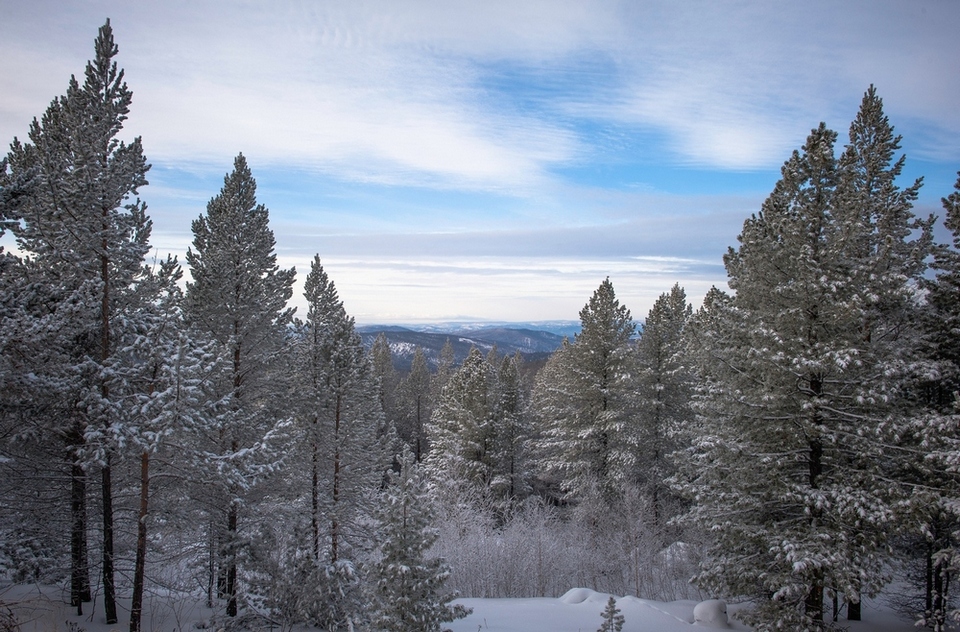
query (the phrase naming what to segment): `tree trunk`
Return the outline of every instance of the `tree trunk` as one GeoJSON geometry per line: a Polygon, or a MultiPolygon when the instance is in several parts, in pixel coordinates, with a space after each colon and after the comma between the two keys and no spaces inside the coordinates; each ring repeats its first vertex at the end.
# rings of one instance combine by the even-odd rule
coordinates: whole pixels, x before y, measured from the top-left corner
{"type": "MultiPolygon", "coordinates": [[[[823,596],[823,570],[818,570],[812,579],[808,595],[805,600],[805,613],[814,621],[822,622],[824,601],[823,596]]],[[[814,438],[809,441],[809,484],[812,489],[819,489],[819,479],[822,474],[823,466],[822,462],[823,450],[822,441],[818,438],[814,438]]],[[[814,509],[811,513],[811,530],[816,531],[819,524],[820,512],[814,509]]],[[[820,380],[812,383],[815,392],[819,394],[820,380]]]]}
{"type": "Polygon", "coordinates": [[[145,450],[141,455],[140,500],[135,567],[129,632],[139,632],[141,619],[144,581],[147,533],[147,520],[149,496],[149,453],[145,450]]]}
{"type": "MultiPolygon", "coordinates": [[[[82,615],[82,603],[91,601],[92,597],[91,592],[87,556],[86,473],[79,461],[74,449],[70,457],[73,461],[71,465],[71,590],[70,606],[77,608],[77,614],[82,615]]],[[[72,432],[74,441],[82,442],[82,434],[77,421],[72,432]]]]}
{"type": "MultiPolygon", "coordinates": [[[[118,621],[117,616],[114,571],[113,513],[112,500],[112,476],[110,458],[110,449],[108,445],[107,450],[106,462],[102,470],[103,532],[102,571],[104,590],[104,604],[106,624],[114,624],[118,621]]],[[[101,243],[102,253],[100,257],[102,289],[101,300],[101,365],[105,366],[110,356],[111,339],[110,322],[110,294],[109,259],[106,254],[108,245],[105,237],[101,243]]],[[[104,381],[101,385],[101,394],[105,402],[109,397],[109,387],[104,381]]],[[[107,229],[108,208],[103,208],[103,230],[107,229]]],[[[106,418],[105,425],[109,428],[110,420],[106,418]]]]}
{"type": "Polygon", "coordinates": [[[226,561],[225,596],[227,600],[226,611],[227,616],[234,617],[238,614],[237,591],[237,569],[236,556],[237,538],[238,512],[236,504],[231,502],[228,513],[228,523],[226,561]]]}
{"type": "Polygon", "coordinates": [[[944,630],[947,617],[946,611],[948,602],[949,590],[949,566],[942,560],[938,560],[935,565],[933,571],[933,596],[931,612],[935,630],[944,630]]]}
{"type": "Polygon", "coordinates": [[[341,400],[339,396],[336,403],[335,416],[335,427],[334,440],[335,444],[334,459],[334,468],[332,502],[333,504],[332,513],[331,536],[331,563],[336,563],[338,559],[339,529],[338,511],[339,507],[340,485],[340,471],[341,467],[340,458],[340,446],[341,400]]]}
{"type": "Polygon", "coordinates": [[[422,452],[421,439],[423,423],[421,418],[422,414],[421,409],[421,400],[422,396],[419,393],[416,397],[416,409],[415,450],[415,462],[419,464],[422,460],[422,452]]]}
{"type": "Polygon", "coordinates": [[[207,584],[206,588],[207,598],[207,607],[212,609],[215,605],[214,590],[216,584],[217,568],[216,562],[217,558],[217,543],[216,530],[214,524],[214,520],[211,518],[208,525],[208,539],[207,584]]]}
{"type": "Polygon", "coordinates": [[[852,601],[848,602],[847,607],[847,619],[851,621],[861,621],[861,603],[859,599],[856,601],[852,601]]]}
{"type": "Polygon", "coordinates": [[[102,573],[104,588],[104,600],[105,620],[107,624],[114,624],[118,622],[117,613],[114,574],[114,559],[112,489],[110,458],[108,454],[106,463],[103,467],[101,472],[103,507],[103,532],[102,573]]]}
{"type": "Polygon", "coordinates": [[[823,582],[822,571],[818,571],[814,578],[808,594],[805,600],[805,612],[809,618],[816,622],[822,622],[824,601],[823,594],[823,582]]]}
{"type": "Polygon", "coordinates": [[[320,551],[319,539],[320,523],[319,496],[319,448],[316,437],[316,430],[312,445],[312,460],[311,465],[312,469],[311,494],[311,517],[312,539],[312,548],[315,561],[319,561],[320,551]]]}

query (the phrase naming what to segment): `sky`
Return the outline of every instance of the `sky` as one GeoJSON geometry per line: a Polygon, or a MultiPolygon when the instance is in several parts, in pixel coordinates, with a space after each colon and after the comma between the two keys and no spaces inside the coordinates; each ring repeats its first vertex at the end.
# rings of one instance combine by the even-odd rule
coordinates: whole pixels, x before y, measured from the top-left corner
{"type": "Polygon", "coordinates": [[[81,77],[99,27],[109,16],[134,101],[122,138],[140,136],[152,169],[140,194],[155,225],[152,240],[157,256],[184,255],[192,240],[191,223],[219,191],[237,153],[243,152],[258,184],[258,201],[268,207],[280,265],[299,272],[293,302],[305,316],[302,282],[316,253],[358,323],[573,320],[606,276],[639,321],[658,297],[678,282],[696,307],[710,286],[727,287],[722,256],[777,182],[781,165],[821,120],[839,133],[841,146],[867,87],[875,84],[907,157],[902,187],[924,176],[917,214],[941,213],[940,198],[951,192],[960,166],[960,3],[951,0],[758,2],[545,1],[167,0],[161,3],[100,0],[0,0],[0,143],[26,138],[29,125],[66,87],[71,73],[81,77]]]}

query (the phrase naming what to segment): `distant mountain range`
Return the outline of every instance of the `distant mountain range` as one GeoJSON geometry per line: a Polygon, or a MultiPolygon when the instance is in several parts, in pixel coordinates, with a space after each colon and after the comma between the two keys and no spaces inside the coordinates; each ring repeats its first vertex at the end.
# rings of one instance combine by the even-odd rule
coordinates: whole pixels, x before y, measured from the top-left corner
{"type": "Polygon", "coordinates": [[[393,354],[395,367],[402,372],[409,369],[416,348],[420,347],[431,365],[435,368],[444,344],[449,340],[454,351],[455,361],[458,365],[467,357],[471,348],[476,347],[485,354],[495,346],[501,355],[511,355],[518,351],[528,361],[535,361],[544,359],[561,345],[564,337],[572,338],[579,330],[581,324],[577,321],[554,321],[543,323],[436,323],[406,326],[390,325],[366,325],[357,327],[365,346],[369,348],[381,333],[386,336],[393,354]]]}

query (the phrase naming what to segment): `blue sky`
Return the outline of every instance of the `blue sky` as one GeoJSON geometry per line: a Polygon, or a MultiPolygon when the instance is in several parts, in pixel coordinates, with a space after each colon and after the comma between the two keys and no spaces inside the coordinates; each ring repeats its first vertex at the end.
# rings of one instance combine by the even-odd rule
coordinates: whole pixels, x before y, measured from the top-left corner
{"type": "Polygon", "coordinates": [[[841,145],[867,86],[875,83],[908,157],[903,185],[926,177],[917,213],[938,212],[960,169],[960,3],[947,0],[844,2],[447,1],[168,1],[161,3],[102,1],[0,0],[0,142],[25,137],[29,124],[85,65],[98,27],[110,16],[134,102],[124,135],[141,135],[152,170],[141,196],[149,205],[157,251],[183,255],[191,240],[190,222],[203,212],[238,152],[244,152],[257,180],[259,201],[269,207],[281,265],[296,266],[301,282],[318,252],[350,312],[362,323],[489,319],[505,321],[574,320],[594,289],[609,275],[622,301],[641,319],[659,295],[679,281],[696,306],[710,285],[726,286],[721,256],[775,184],[782,164],[821,120],[840,133],[841,145]]]}

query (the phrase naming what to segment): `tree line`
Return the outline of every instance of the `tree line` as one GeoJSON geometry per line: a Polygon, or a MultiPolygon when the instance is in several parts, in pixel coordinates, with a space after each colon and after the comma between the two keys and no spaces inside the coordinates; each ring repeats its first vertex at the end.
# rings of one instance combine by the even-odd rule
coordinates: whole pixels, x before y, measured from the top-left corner
{"type": "Polygon", "coordinates": [[[606,278],[580,312],[581,331],[535,370],[514,356],[475,350],[457,367],[449,348],[432,368],[418,349],[409,372],[397,374],[385,335],[366,350],[317,254],[305,281],[306,317],[288,308],[296,271],[279,268],[267,208],[256,199],[256,182],[242,153],[193,227],[186,284],[176,258],[148,263],[151,222],[139,194],[149,169],[139,137],[128,144],[117,140],[131,103],[109,21],[100,30],[82,83],[75,78],[0,163],[0,235],[10,232],[18,251],[0,253],[0,515],[0,562],[14,581],[64,582],[77,612],[100,593],[107,623],[118,623],[117,594],[131,595],[130,630],[138,631],[148,584],[201,593],[230,622],[261,616],[284,627],[307,622],[324,629],[433,630],[466,612],[451,603],[455,588],[470,596],[547,596],[577,585],[651,598],[720,597],[753,601],[743,618],[757,629],[823,629],[842,615],[858,620],[863,597],[877,594],[896,571],[918,588],[902,605],[929,628],[945,630],[955,605],[950,591],[958,533],[958,392],[960,385],[960,183],[942,202],[952,245],[933,240],[934,217],[917,218],[912,209],[922,182],[898,185],[905,159],[874,87],[866,92],[845,145],[822,123],[785,163],[773,191],[724,257],[730,293],[713,288],[695,311],[679,284],[661,295],[639,326],[606,278]]]}

